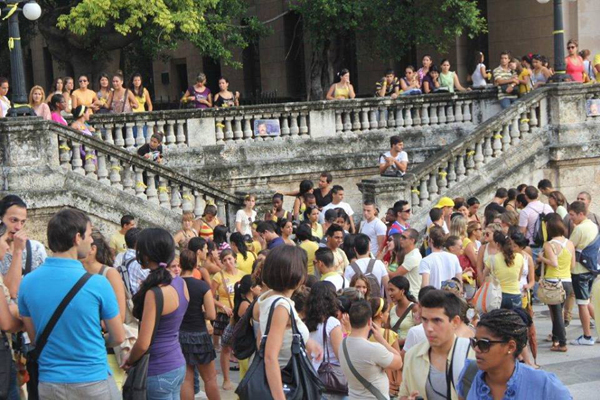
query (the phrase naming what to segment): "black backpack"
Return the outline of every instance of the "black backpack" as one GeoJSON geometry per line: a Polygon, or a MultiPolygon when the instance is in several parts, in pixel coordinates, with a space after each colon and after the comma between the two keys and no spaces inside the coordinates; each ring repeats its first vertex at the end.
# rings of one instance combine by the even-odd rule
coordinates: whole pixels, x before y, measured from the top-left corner
{"type": "Polygon", "coordinates": [[[543,212],[539,213],[539,214],[534,226],[534,230],[533,235],[534,246],[538,248],[543,246],[547,239],[547,233],[546,224],[545,220],[547,215],[543,212]]]}
{"type": "Polygon", "coordinates": [[[247,359],[253,355],[257,348],[257,343],[252,323],[253,319],[253,309],[257,300],[255,298],[243,315],[234,326],[233,330],[232,339],[233,344],[232,349],[235,357],[240,360],[247,359]]]}

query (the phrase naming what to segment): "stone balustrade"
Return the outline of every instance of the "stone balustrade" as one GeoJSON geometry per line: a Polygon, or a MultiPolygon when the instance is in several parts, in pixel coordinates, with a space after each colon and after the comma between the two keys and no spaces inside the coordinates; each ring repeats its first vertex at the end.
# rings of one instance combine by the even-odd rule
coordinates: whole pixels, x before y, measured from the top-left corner
{"type": "Polygon", "coordinates": [[[387,129],[397,130],[423,127],[470,123],[477,125],[497,112],[497,91],[493,88],[474,92],[402,96],[393,100],[389,98],[375,98],[333,101],[304,102],[201,110],[179,110],[123,114],[99,114],[92,117],[91,123],[100,133],[103,141],[131,151],[149,141],[152,133],[156,130],[164,133],[164,143],[168,149],[259,141],[330,137],[352,134],[358,134],[387,129]],[[263,137],[257,136],[254,131],[255,120],[279,119],[281,136],[263,137]]]}

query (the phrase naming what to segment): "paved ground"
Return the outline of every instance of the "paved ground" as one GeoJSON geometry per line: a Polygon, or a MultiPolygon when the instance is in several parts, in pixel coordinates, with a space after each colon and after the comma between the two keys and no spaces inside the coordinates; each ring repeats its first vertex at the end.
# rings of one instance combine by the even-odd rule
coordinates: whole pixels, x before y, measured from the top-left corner
{"type": "MultiPolygon", "coordinates": [[[[535,306],[535,321],[538,337],[538,355],[537,362],[545,370],[555,373],[570,390],[574,400],[591,400],[600,398],[600,342],[593,346],[569,346],[568,353],[557,353],[549,351],[551,344],[544,340],[551,331],[551,323],[549,313],[546,306],[535,306]]],[[[569,340],[577,338],[582,332],[579,320],[575,319],[567,329],[567,336],[569,340]]],[[[221,391],[222,400],[237,399],[233,391],[221,391]]],[[[239,381],[239,373],[232,371],[231,378],[236,385],[239,381]]],[[[201,392],[195,399],[205,399],[201,392]]],[[[218,380],[221,385],[222,376],[219,370],[218,380]]],[[[592,334],[597,335],[596,329],[592,334]]]]}

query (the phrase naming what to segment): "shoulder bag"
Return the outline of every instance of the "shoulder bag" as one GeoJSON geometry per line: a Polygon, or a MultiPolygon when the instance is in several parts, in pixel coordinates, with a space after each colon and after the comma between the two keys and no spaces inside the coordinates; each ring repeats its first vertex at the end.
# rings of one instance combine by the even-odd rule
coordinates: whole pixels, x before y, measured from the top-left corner
{"type": "MultiPolygon", "coordinates": [[[[320,400],[322,396],[323,386],[306,353],[305,345],[296,323],[293,307],[290,306],[290,316],[293,339],[291,346],[292,355],[287,365],[281,370],[281,374],[284,394],[288,400],[320,400]]],[[[239,384],[235,392],[241,400],[268,400],[273,398],[270,390],[265,368],[264,354],[267,338],[276,303],[283,298],[279,298],[273,301],[269,313],[266,330],[262,337],[260,347],[243,379],[239,384]]]]}
{"type": "Polygon", "coordinates": [[[344,338],[342,344],[344,355],[349,368],[356,379],[378,400],[387,400],[387,397],[382,394],[372,383],[368,381],[357,371],[353,365],[349,355],[346,342],[348,338],[344,338]]]}
{"type": "Polygon", "coordinates": [[[400,326],[403,321],[408,315],[411,311],[415,305],[415,303],[410,303],[409,305],[394,325],[395,326],[391,326],[391,312],[388,318],[388,325],[391,329],[393,331],[397,334],[400,327],[400,326]]]}
{"type": "Polygon", "coordinates": [[[68,292],[56,309],[42,332],[36,340],[35,348],[27,353],[27,370],[32,384],[27,386],[35,389],[35,393],[29,393],[29,398],[34,399],[38,399],[38,394],[37,389],[39,381],[39,370],[38,361],[52,331],[68,305],[75,296],[83,287],[92,276],[91,274],[85,273],[68,292]]]}
{"type": "Polygon", "coordinates": [[[566,293],[560,279],[556,282],[549,281],[544,278],[545,274],[546,265],[544,263],[541,268],[541,275],[538,288],[537,295],[540,300],[547,305],[556,305],[561,304],[565,301],[566,297],[566,293]]]}
{"type": "Polygon", "coordinates": [[[472,301],[476,309],[479,314],[485,313],[500,308],[502,301],[502,290],[499,282],[494,273],[494,264],[495,254],[490,257],[491,270],[490,274],[485,281],[475,294],[472,301]]]}
{"type": "Polygon", "coordinates": [[[348,395],[348,382],[341,368],[341,366],[332,364],[329,357],[328,347],[327,326],[327,319],[323,324],[323,360],[319,367],[317,372],[320,379],[324,386],[324,392],[333,394],[348,395]]]}
{"type": "Polygon", "coordinates": [[[251,322],[253,318],[253,308],[257,301],[255,298],[246,311],[234,326],[232,336],[232,349],[235,357],[240,360],[248,359],[250,357],[256,352],[256,339],[251,322]]]}
{"type": "MultiPolygon", "coordinates": [[[[149,348],[144,355],[129,369],[126,380],[123,386],[123,400],[147,400],[147,376],[150,357],[149,348]]],[[[161,317],[164,305],[164,301],[162,291],[159,287],[154,287],[150,289],[154,292],[156,300],[156,316],[151,341],[152,343],[156,333],[161,317]]]]}

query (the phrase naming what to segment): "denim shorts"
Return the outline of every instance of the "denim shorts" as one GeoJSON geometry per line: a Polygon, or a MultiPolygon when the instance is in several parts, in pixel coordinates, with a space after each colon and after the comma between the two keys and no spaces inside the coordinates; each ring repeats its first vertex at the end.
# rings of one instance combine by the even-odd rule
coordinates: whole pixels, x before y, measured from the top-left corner
{"type": "Polygon", "coordinates": [[[179,400],[181,388],[186,374],[186,365],[182,365],[182,366],[162,374],[147,377],[147,400],[179,400]]]}
{"type": "Polygon", "coordinates": [[[573,289],[575,296],[578,305],[585,305],[589,303],[592,285],[595,278],[595,275],[591,273],[585,273],[581,274],[572,274],[572,281],[573,289]]]}
{"type": "Polygon", "coordinates": [[[522,306],[522,299],[521,294],[516,294],[502,293],[502,297],[501,308],[506,309],[512,309],[521,308],[522,306]]]}

